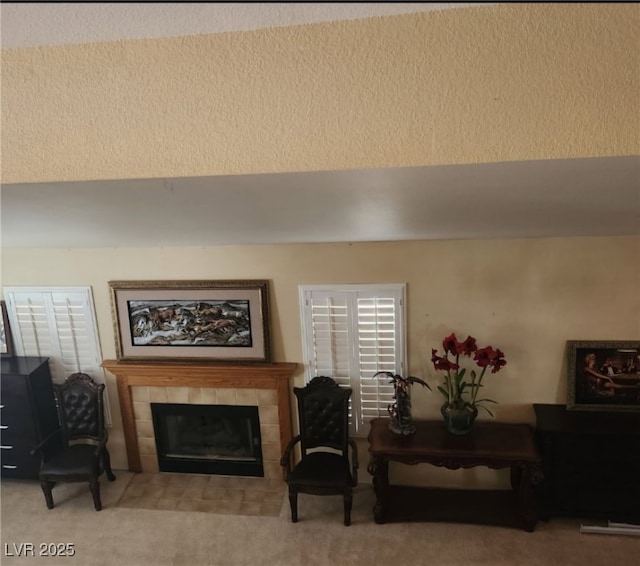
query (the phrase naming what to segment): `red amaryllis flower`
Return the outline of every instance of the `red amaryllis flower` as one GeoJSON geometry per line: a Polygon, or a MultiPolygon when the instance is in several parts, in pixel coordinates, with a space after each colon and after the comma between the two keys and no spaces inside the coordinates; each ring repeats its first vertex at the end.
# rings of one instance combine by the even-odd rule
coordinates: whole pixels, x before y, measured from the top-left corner
{"type": "Polygon", "coordinates": [[[432,348],[432,357],[431,361],[432,361],[436,370],[444,370],[446,371],[451,370],[455,370],[459,368],[458,364],[455,363],[449,360],[445,357],[441,357],[436,355],[436,350],[432,348]]]}
{"type": "Polygon", "coordinates": [[[455,356],[459,354],[462,347],[462,345],[457,339],[455,333],[452,333],[451,335],[443,339],[443,348],[445,353],[450,353],[455,356]]]}
{"type": "Polygon", "coordinates": [[[476,339],[469,335],[466,340],[461,344],[462,350],[460,353],[470,357],[471,353],[475,352],[477,349],[476,339]]]}
{"type": "Polygon", "coordinates": [[[494,374],[507,364],[503,352],[490,346],[478,348],[475,338],[469,335],[464,342],[459,342],[454,332],[453,333],[443,339],[444,356],[439,356],[436,349],[432,349],[432,356],[431,360],[436,370],[446,370],[443,385],[438,386],[438,390],[445,398],[447,403],[451,405],[462,403],[467,403],[472,406],[482,407],[493,417],[493,413],[484,404],[497,402],[488,398],[478,398],[478,393],[483,386],[482,382],[488,367],[494,374]],[[473,359],[475,363],[481,370],[478,375],[475,370],[468,372],[458,364],[460,354],[470,357],[473,353],[473,359]],[[451,354],[455,362],[448,359],[451,354]]]}
{"type": "Polygon", "coordinates": [[[477,349],[474,356],[474,359],[479,367],[484,368],[490,365],[495,356],[495,352],[491,346],[486,347],[481,349],[477,349]]]}
{"type": "Polygon", "coordinates": [[[498,372],[501,368],[505,366],[507,362],[504,358],[504,353],[500,349],[496,349],[493,357],[489,365],[492,367],[492,373],[498,372]]]}

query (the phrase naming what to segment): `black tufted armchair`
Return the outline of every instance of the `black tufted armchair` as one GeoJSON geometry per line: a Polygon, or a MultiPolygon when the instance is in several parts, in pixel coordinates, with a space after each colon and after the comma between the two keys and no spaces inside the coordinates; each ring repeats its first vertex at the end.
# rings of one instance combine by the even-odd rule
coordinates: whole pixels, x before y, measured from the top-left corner
{"type": "Polygon", "coordinates": [[[341,387],[330,377],[319,376],[312,379],[305,388],[294,388],[298,406],[300,433],[288,443],[281,460],[281,465],[285,468],[290,500],[292,522],[298,522],[297,501],[299,492],[316,495],[343,495],[344,505],[344,524],[348,526],[351,522],[352,490],[357,483],[358,456],[356,442],[348,436],[348,403],[353,390],[341,387]],[[292,468],[294,447],[300,442],[301,460],[292,468]],[[349,457],[349,446],[351,450],[351,464],[349,457]]]}
{"type": "Polygon", "coordinates": [[[67,378],[64,384],[54,386],[54,390],[60,424],[60,428],[45,438],[31,453],[41,452],[42,461],[39,477],[48,508],[54,508],[52,489],[57,482],[88,482],[93,498],[96,511],[100,511],[102,507],[99,488],[99,477],[104,471],[110,481],[114,481],[115,477],[110,466],[110,456],[106,446],[108,437],[104,422],[103,396],[105,386],[96,384],[88,374],[76,373],[67,378]]]}

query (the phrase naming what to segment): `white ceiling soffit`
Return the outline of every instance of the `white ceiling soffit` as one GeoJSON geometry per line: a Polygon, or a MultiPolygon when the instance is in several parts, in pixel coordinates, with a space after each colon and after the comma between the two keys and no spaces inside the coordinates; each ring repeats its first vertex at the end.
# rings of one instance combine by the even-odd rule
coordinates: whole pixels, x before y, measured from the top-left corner
{"type": "Polygon", "coordinates": [[[160,179],[4,185],[1,192],[2,248],[50,247],[63,248],[90,247],[151,247],[451,239],[640,235],[640,160],[637,156],[402,168],[160,179]]]}
{"type": "Polygon", "coordinates": [[[17,48],[150,38],[171,37],[261,29],[330,21],[358,19],[475,6],[479,5],[471,3],[232,3],[4,3],[0,4],[1,48],[17,48]]]}

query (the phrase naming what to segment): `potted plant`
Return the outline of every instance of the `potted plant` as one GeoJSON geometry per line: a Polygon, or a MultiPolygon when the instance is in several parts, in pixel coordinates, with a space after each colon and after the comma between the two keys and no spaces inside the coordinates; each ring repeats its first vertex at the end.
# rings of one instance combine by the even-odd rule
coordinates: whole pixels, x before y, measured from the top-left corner
{"type": "Polygon", "coordinates": [[[444,355],[438,355],[437,349],[432,349],[432,356],[431,360],[436,370],[445,372],[443,385],[439,385],[437,389],[444,396],[445,401],[441,408],[447,430],[454,434],[465,434],[470,431],[477,415],[479,407],[484,408],[493,418],[493,414],[483,403],[497,403],[491,399],[478,397],[487,368],[491,368],[491,373],[498,373],[507,362],[502,351],[489,346],[478,348],[475,337],[469,336],[462,342],[458,341],[457,336],[453,333],[442,341],[444,355]],[[479,374],[473,368],[467,376],[466,368],[461,367],[461,356],[472,357],[476,365],[481,370],[479,374]]]}
{"type": "Polygon", "coordinates": [[[386,371],[379,371],[372,377],[376,378],[381,374],[389,378],[394,387],[394,396],[395,402],[387,407],[388,412],[391,418],[388,429],[397,434],[406,436],[415,433],[416,429],[412,421],[411,412],[410,385],[416,383],[431,389],[429,385],[423,380],[419,378],[411,376],[406,377],[386,371]]]}

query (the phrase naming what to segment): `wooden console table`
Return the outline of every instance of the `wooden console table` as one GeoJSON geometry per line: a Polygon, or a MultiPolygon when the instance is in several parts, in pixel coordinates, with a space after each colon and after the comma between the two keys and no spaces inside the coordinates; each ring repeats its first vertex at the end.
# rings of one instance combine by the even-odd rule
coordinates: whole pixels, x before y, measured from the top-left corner
{"type": "Polygon", "coordinates": [[[476,422],[471,434],[458,437],[447,432],[442,421],[414,421],[417,431],[413,436],[403,437],[389,431],[387,418],[372,419],[369,437],[370,462],[367,470],[372,474],[376,500],[373,510],[375,523],[418,520],[464,522],[520,527],[532,533],[538,520],[533,485],[541,480],[540,461],[532,429],[529,425],[492,422],[476,422]],[[510,468],[512,490],[474,490],[429,488],[389,485],[389,465],[391,461],[409,464],[427,463],[451,469],[485,466],[493,469],[510,468]]]}

